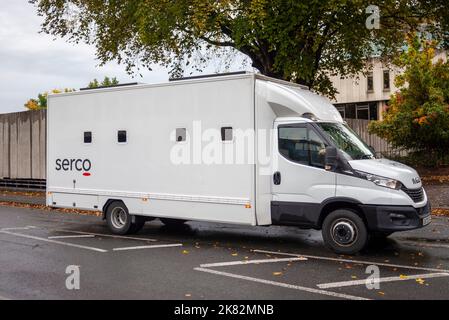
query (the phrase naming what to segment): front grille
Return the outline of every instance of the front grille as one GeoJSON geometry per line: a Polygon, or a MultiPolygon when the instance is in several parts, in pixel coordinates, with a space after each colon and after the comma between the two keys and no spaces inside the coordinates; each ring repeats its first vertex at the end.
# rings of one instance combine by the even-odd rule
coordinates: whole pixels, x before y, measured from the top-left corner
{"type": "Polygon", "coordinates": [[[401,190],[405,192],[415,203],[420,202],[424,200],[424,192],[422,187],[418,189],[409,189],[404,186],[402,186],[401,190]]]}

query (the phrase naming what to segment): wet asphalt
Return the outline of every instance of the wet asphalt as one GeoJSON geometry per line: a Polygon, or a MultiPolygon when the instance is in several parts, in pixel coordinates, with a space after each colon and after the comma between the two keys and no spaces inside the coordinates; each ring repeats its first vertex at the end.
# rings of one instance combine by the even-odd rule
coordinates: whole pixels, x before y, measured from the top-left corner
{"type": "Polygon", "coordinates": [[[395,234],[386,241],[373,243],[363,252],[355,256],[341,256],[333,253],[323,246],[320,232],[287,227],[250,227],[193,222],[179,228],[164,227],[157,219],[148,223],[137,235],[121,238],[111,236],[104,221],[96,217],[10,207],[0,207],[0,299],[154,299],[199,300],[222,299],[226,300],[265,299],[283,300],[294,299],[449,299],[449,217],[435,217],[431,225],[423,229],[395,234]],[[69,290],[66,285],[68,266],[78,266],[80,290],[69,290]],[[368,266],[372,270],[378,270],[381,282],[369,290],[365,280],[373,273],[367,273],[368,266]]]}

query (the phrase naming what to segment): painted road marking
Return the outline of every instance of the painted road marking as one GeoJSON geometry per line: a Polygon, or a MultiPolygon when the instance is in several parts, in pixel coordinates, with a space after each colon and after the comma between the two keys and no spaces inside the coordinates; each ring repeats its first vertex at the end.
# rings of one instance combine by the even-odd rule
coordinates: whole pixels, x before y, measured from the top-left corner
{"type": "Polygon", "coordinates": [[[0,233],[7,234],[19,237],[27,238],[29,239],[41,241],[49,243],[62,245],[72,247],[89,250],[104,253],[109,251],[103,249],[85,246],[74,244],[63,242],[60,241],[47,239],[34,236],[17,233],[12,232],[3,230],[1,230],[0,233]]]}
{"type": "Polygon", "coordinates": [[[366,298],[350,295],[338,293],[327,291],[320,289],[311,288],[284,283],[267,280],[258,278],[249,277],[231,273],[225,272],[204,268],[194,268],[194,270],[223,276],[228,277],[244,280],[265,284],[296,290],[312,293],[329,296],[336,298],[348,299],[353,300],[371,300],[366,298]]]}
{"type": "Polygon", "coordinates": [[[303,257],[299,257],[297,258],[291,258],[271,259],[251,260],[237,261],[227,262],[217,263],[203,264],[199,266],[202,268],[210,268],[219,267],[230,266],[239,265],[254,264],[273,263],[282,262],[303,261],[307,261],[308,259],[303,257]]]}
{"type": "MultiPolygon", "coordinates": [[[[428,274],[425,274],[405,276],[386,277],[377,279],[379,283],[387,282],[402,281],[431,278],[444,277],[449,276],[449,273],[432,273],[428,274]]],[[[368,280],[370,284],[372,279],[359,280],[347,281],[329,283],[321,284],[316,285],[321,289],[337,288],[350,286],[365,285],[368,280]]]]}
{"type": "Polygon", "coordinates": [[[449,273],[449,270],[413,266],[402,265],[386,263],[372,261],[354,260],[348,259],[327,257],[298,254],[287,253],[270,251],[264,250],[253,250],[253,252],[268,254],[289,256],[296,257],[305,257],[311,259],[331,261],[342,262],[350,263],[355,264],[374,265],[387,267],[407,269],[414,270],[419,270],[440,273],[449,273]]]}
{"type": "Polygon", "coordinates": [[[8,228],[4,228],[0,229],[2,231],[12,231],[27,230],[37,228],[32,226],[28,226],[26,227],[22,227],[8,228]]]}
{"type": "Polygon", "coordinates": [[[141,246],[130,247],[114,248],[113,251],[121,251],[134,250],[149,249],[162,248],[175,247],[179,247],[184,245],[182,244],[165,244],[161,245],[157,245],[141,246]]]}
{"type": "Polygon", "coordinates": [[[71,233],[85,235],[92,235],[102,237],[106,237],[122,239],[134,240],[143,241],[156,242],[159,241],[155,239],[143,238],[131,237],[115,235],[106,234],[94,233],[78,231],[66,230],[62,230],[52,229],[52,231],[59,232],[71,233]]]}
{"type": "Polygon", "coordinates": [[[84,238],[93,238],[96,236],[94,235],[73,235],[71,236],[52,236],[47,238],[50,239],[67,239],[84,238]]]}

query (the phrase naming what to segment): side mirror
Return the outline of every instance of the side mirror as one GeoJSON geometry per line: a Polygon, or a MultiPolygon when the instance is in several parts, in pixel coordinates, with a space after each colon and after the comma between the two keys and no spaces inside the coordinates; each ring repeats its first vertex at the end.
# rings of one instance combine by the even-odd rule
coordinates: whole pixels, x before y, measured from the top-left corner
{"type": "Polygon", "coordinates": [[[336,147],[332,146],[328,146],[327,148],[326,146],[325,161],[325,170],[330,171],[334,170],[337,166],[338,156],[338,151],[336,147]]]}

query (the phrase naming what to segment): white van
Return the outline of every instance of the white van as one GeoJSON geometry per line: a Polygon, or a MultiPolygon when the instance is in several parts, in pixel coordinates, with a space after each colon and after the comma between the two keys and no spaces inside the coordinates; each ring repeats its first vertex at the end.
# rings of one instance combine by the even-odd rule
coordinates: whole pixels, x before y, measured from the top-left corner
{"type": "Polygon", "coordinates": [[[169,225],[181,224],[189,220],[206,221],[256,226],[285,225],[322,230],[324,241],[335,252],[349,254],[357,252],[365,246],[370,236],[383,237],[395,232],[420,228],[430,223],[430,205],[418,174],[414,169],[388,159],[377,159],[372,151],[344,122],[339,113],[329,101],[298,85],[250,73],[241,73],[209,77],[187,78],[162,84],[124,86],[50,95],[48,103],[47,206],[102,211],[112,232],[118,234],[138,232],[146,221],[156,218],[169,225]]]}

